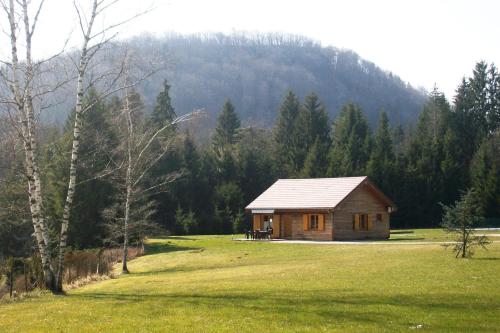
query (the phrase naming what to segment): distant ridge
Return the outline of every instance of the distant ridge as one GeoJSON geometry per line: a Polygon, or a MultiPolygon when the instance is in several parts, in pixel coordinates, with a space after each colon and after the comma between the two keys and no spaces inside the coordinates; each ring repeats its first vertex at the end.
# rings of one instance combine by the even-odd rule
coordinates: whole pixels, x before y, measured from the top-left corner
{"type": "MultiPolygon", "coordinates": [[[[162,37],[145,35],[122,42],[145,54],[158,54],[162,61],[171,64],[168,70],[151,78],[137,89],[145,98],[145,105],[151,108],[160,89],[163,79],[167,78],[171,88],[171,97],[177,113],[184,113],[197,108],[205,108],[213,120],[227,97],[231,99],[244,124],[251,124],[264,127],[273,127],[279,106],[286,91],[291,88],[302,98],[311,91],[316,92],[324,103],[331,119],[337,114],[344,103],[353,102],[361,106],[371,124],[375,124],[380,110],[384,109],[393,123],[409,124],[414,122],[426,99],[425,94],[402,81],[399,77],[384,71],[371,62],[361,58],[353,51],[321,46],[318,42],[301,36],[277,34],[253,34],[240,33],[229,35],[222,34],[184,35],[169,34],[162,37]]],[[[62,110],[53,116],[59,123],[67,116],[67,110],[62,110]]]]}

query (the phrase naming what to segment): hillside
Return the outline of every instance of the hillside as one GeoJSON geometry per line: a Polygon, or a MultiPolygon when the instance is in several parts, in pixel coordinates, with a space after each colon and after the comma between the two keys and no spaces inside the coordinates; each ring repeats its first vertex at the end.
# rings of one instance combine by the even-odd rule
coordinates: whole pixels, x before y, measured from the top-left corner
{"type": "MultiPolygon", "coordinates": [[[[132,47],[146,60],[154,54],[158,62],[168,64],[168,69],[149,79],[139,89],[144,96],[146,105],[151,107],[165,77],[171,85],[171,94],[174,106],[179,114],[198,108],[205,108],[214,120],[226,98],[230,98],[244,123],[250,123],[265,127],[271,127],[275,120],[279,106],[286,91],[291,88],[301,97],[312,91],[316,92],[323,101],[331,117],[335,116],[345,102],[354,102],[360,105],[373,125],[380,110],[384,109],[394,123],[406,123],[414,121],[426,98],[424,94],[408,85],[398,77],[384,71],[371,62],[361,58],[354,52],[330,47],[326,48],[304,37],[285,35],[230,35],[215,34],[199,36],[184,36],[170,35],[162,37],[142,36],[124,42],[125,46],[132,47]]],[[[68,111],[61,110],[52,114],[50,118],[62,121],[68,111]]],[[[107,54],[104,61],[116,58],[107,54]]]]}

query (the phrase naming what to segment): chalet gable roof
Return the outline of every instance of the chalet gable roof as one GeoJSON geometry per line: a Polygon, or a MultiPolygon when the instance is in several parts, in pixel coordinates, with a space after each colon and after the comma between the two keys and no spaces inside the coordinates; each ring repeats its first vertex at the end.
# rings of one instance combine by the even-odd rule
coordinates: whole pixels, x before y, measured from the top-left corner
{"type": "Polygon", "coordinates": [[[394,203],[389,199],[373,184],[369,180],[366,176],[359,177],[318,178],[308,179],[279,179],[245,208],[248,210],[285,209],[334,209],[350,194],[362,184],[367,184],[382,201],[389,206],[395,207],[394,203]]]}

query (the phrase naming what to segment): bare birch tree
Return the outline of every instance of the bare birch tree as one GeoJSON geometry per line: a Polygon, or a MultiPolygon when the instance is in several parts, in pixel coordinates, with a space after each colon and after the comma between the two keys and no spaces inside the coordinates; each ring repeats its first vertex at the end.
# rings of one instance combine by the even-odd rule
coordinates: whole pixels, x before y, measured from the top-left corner
{"type": "Polygon", "coordinates": [[[125,90],[125,95],[122,116],[126,125],[126,134],[124,151],[125,155],[125,164],[126,170],[124,179],[125,191],[124,207],[123,230],[123,248],[122,273],[128,273],[127,260],[129,240],[129,230],[131,211],[131,205],[134,200],[138,200],[142,197],[157,193],[181,176],[182,171],[170,173],[154,180],[155,184],[146,187],[149,172],[170,150],[175,140],[175,134],[165,136],[161,135],[179,124],[197,118],[202,117],[206,114],[200,110],[185,114],[176,118],[172,121],[165,124],[160,128],[156,130],[149,130],[143,126],[136,126],[133,115],[135,111],[130,102],[130,95],[128,90],[125,90]],[[160,149],[153,149],[155,147],[160,149]]]}
{"type": "Polygon", "coordinates": [[[125,58],[120,61],[117,67],[100,73],[92,78],[86,78],[89,65],[99,51],[103,49],[112,40],[117,36],[114,32],[117,28],[141,15],[145,14],[148,10],[144,11],[118,22],[112,23],[96,31],[94,25],[96,20],[121,0],[93,0],[90,13],[87,17],[75,0],[74,5],[79,21],[79,25],[83,42],[79,52],[79,58],[77,70],[75,112],[68,186],[61,224],[56,282],[56,291],[62,291],[62,284],[64,269],[64,259],[68,241],[68,232],[71,210],[73,205],[75,190],[77,183],[77,169],[79,156],[80,136],[82,125],[82,118],[85,112],[91,108],[97,101],[121,90],[133,87],[154,73],[156,69],[149,70],[139,78],[124,85],[117,85],[124,72],[125,58]],[[83,97],[88,88],[104,81],[104,87],[94,101],[90,101],[87,105],[83,105],[83,97]]]}
{"type": "Polygon", "coordinates": [[[55,286],[54,281],[54,270],[51,263],[51,256],[48,246],[50,241],[47,224],[42,212],[43,198],[43,192],[41,186],[41,178],[39,164],[36,156],[37,152],[36,121],[33,101],[38,95],[34,91],[35,74],[39,71],[43,61],[34,64],[32,57],[32,41],[36,28],[38,20],[44,1],[40,1],[32,21],[30,20],[29,9],[30,3],[26,0],[2,0],[0,4],[7,18],[9,28],[8,32],[10,39],[10,59],[4,62],[0,73],[6,90],[2,99],[2,103],[12,124],[17,131],[24,148],[25,160],[25,170],[28,186],[29,203],[35,238],[41,258],[44,277],[46,287],[53,290],[55,286]],[[24,36],[24,61],[20,61],[19,46],[19,36],[24,36]]]}
{"type": "MultiPolygon", "coordinates": [[[[56,267],[52,265],[53,254],[49,251],[50,237],[47,222],[43,215],[43,206],[44,198],[41,183],[41,172],[37,158],[38,144],[37,137],[36,116],[40,111],[40,106],[33,101],[51,93],[68,82],[72,78],[55,83],[51,87],[35,86],[43,74],[42,65],[62,54],[58,54],[47,59],[34,62],[32,54],[32,42],[39,17],[46,0],[39,0],[36,6],[29,0],[0,0],[0,4],[8,21],[11,54],[10,59],[4,62],[0,72],[3,85],[9,93],[0,100],[10,119],[12,124],[17,130],[25,152],[25,171],[27,180],[30,209],[34,233],[42,261],[46,288],[58,292],[62,292],[62,281],[64,269],[64,259],[68,241],[68,230],[77,179],[80,137],[83,124],[82,117],[97,101],[91,101],[84,106],[83,98],[88,88],[95,85],[100,85],[102,89],[97,99],[102,99],[126,87],[116,85],[123,73],[123,66],[119,62],[116,68],[101,72],[97,75],[89,75],[89,67],[99,51],[103,50],[116,35],[116,29],[127,22],[144,13],[140,13],[122,21],[113,23],[96,30],[95,21],[120,0],[92,0],[90,11],[85,11],[75,0],[73,3],[78,19],[82,42],[81,47],[77,50],[75,100],[75,112],[68,186],[61,224],[56,267]],[[21,62],[19,52],[19,36],[24,37],[23,49],[25,53],[21,62]]],[[[137,82],[128,85],[134,86],[137,82]]]]}
{"type": "Polygon", "coordinates": [[[157,127],[153,128],[139,116],[141,103],[131,103],[131,93],[128,88],[131,77],[129,65],[131,61],[127,58],[125,69],[124,97],[122,107],[118,117],[118,122],[123,129],[119,132],[124,133],[123,144],[118,148],[122,156],[124,172],[120,181],[124,188],[123,208],[116,211],[123,211],[123,225],[122,229],[123,247],[122,272],[128,273],[127,261],[129,241],[129,230],[132,214],[132,204],[149,196],[163,191],[167,185],[173,182],[183,174],[181,170],[167,174],[151,180],[151,171],[160,160],[171,150],[176,139],[174,128],[179,124],[187,121],[206,116],[205,111],[199,110],[182,115],[157,127]]]}

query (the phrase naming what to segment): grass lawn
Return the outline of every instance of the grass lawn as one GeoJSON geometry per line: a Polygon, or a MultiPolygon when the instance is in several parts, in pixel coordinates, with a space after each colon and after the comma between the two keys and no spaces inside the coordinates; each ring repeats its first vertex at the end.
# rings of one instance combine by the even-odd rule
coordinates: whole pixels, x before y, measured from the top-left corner
{"type": "MultiPolygon", "coordinates": [[[[391,234],[390,241],[404,241],[427,242],[440,242],[453,241],[455,236],[451,234],[445,232],[441,229],[404,229],[400,230],[391,230],[391,234]]],[[[489,240],[496,241],[500,241],[500,230],[477,230],[476,233],[479,234],[485,234],[491,236],[489,240]]]]}
{"type": "Polygon", "coordinates": [[[46,295],[15,302],[0,304],[0,332],[272,332],[355,332],[408,331],[418,330],[440,332],[500,332],[500,243],[491,244],[488,251],[478,250],[474,259],[457,259],[439,244],[408,244],[412,239],[429,240],[447,240],[442,231],[416,230],[405,234],[396,230],[388,244],[361,245],[272,244],[265,242],[233,242],[230,236],[191,236],[149,240],[149,254],[132,261],[129,266],[132,274],[87,286],[70,292],[67,296],[46,295]]]}

